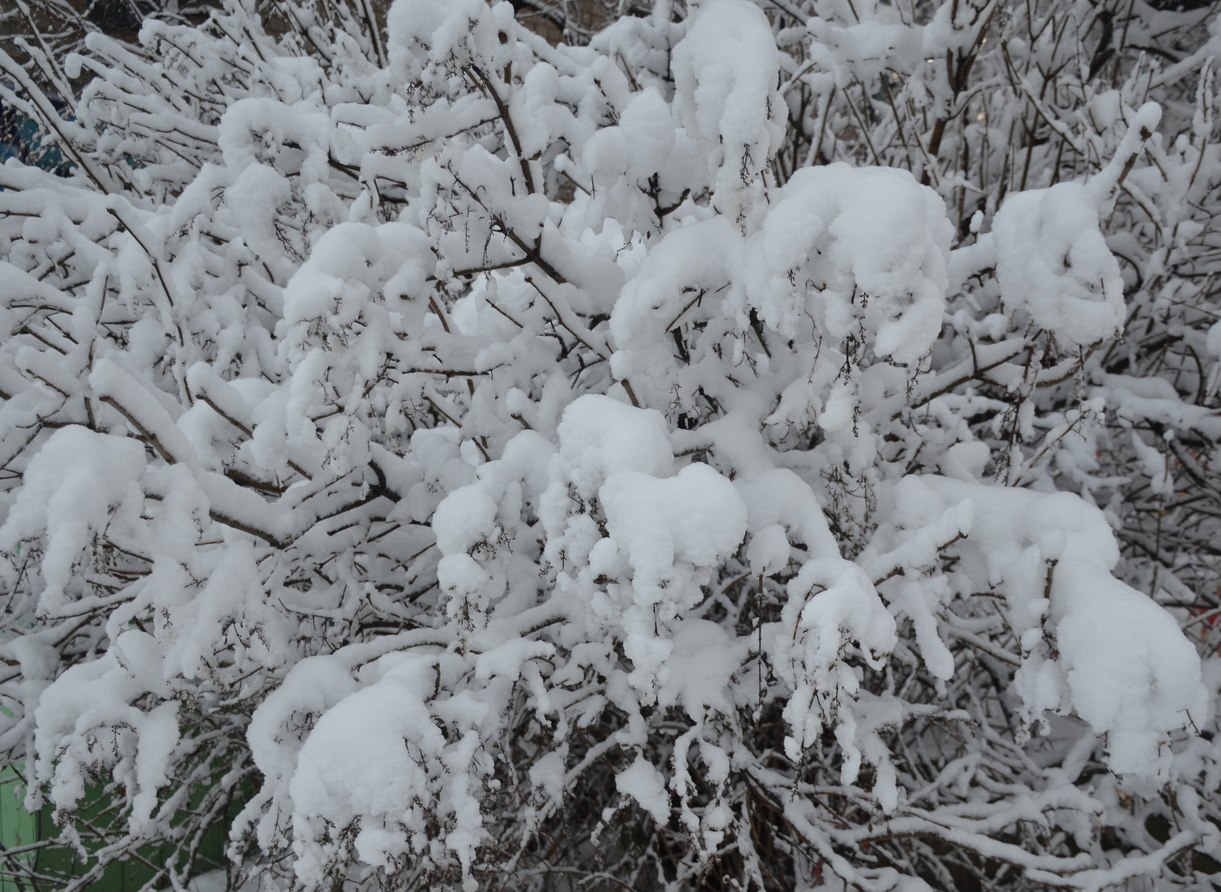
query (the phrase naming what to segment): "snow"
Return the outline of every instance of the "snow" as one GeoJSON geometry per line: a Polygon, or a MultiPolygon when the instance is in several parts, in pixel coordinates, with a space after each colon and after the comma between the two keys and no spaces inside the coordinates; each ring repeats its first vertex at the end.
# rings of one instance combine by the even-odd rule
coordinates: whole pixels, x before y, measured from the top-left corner
{"type": "Polygon", "coordinates": [[[353,691],[356,687],[347,670],[340,661],[328,656],[317,656],[304,659],[295,664],[275,691],[266,698],[252,716],[247,736],[256,765],[265,776],[273,779],[291,776],[300,742],[283,735],[285,725],[295,716],[318,715],[353,691]]]}
{"type": "Polygon", "coordinates": [[[474,62],[494,71],[504,65],[506,50],[497,35],[509,13],[508,9],[499,5],[491,8],[480,0],[402,0],[391,5],[387,21],[388,41],[392,63],[402,66],[421,63],[426,75],[433,66],[444,70],[455,69],[474,62]]]}
{"type": "Polygon", "coordinates": [[[746,231],[757,219],[761,211],[764,169],[780,144],[784,133],[784,103],[777,90],[779,56],[769,23],[760,8],[743,0],[703,0],[695,6],[689,29],[673,51],[672,64],[681,117],[688,133],[706,144],[720,146],[709,160],[716,169],[714,203],[723,216],[746,231]]]}
{"type": "Polygon", "coordinates": [[[1221,320],[1212,324],[1209,329],[1206,337],[1207,351],[1214,357],[1221,358],[1221,320]]]}
{"type": "MultiPolygon", "coordinates": [[[[0,50],[0,101],[56,129],[72,171],[0,164],[0,756],[28,779],[27,805],[51,808],[68,844],[89,838],[94,789],[106,788],[118,815],[101,860],[198,845],[234,790],[249,797],[228,827],[232,875],[260,889],[701,885],[893,890],[950,885],[1199,888],[1221,853],[1218,618],[1221,331],[1215,288],[1218,188],[1215,56],[1221,20],[1205,9],[1109,9],[1102,31],[1054,4],[658,0],[593,26],[573,4],[547,4],[572,27],[544,40],[523,4],[477,0],[400,0],[387,4],[343,0],[301,8],[269,31],[250,3],[230,3],[205,25],[147,23],[138,48],[95,33],[66,68],[31,42],[32,63],[72,104],[72,114],[0,50]]],[[[168,858],[154,884],[187,887],[186,866],[168,858]]]]}
{"type": "Polygon", "coordinates": [[[778,524],[769,524],[756,531],[751,538],[747,553],[752,572],[760,576],[773,574],[785,568],[791,557],[791,548],[785,528],[778,524]]]}
{"type": "Polygon", "coordinates": [[[839,556],[839,549],[827,525],[826,518],[813,490],[796,472],[784,468],[775,468],[759,473],[740,483],[738,488],[746,502],[752,534],[750,548],[782,549],[776,532],[768,532],[769,528],[780,526],[789,531],[794,541],[800,544],[815,557],[839,556]]]}
{"type": "Polygon", "coordinates": [[[1006,594],[1013,628],[1021,637],[1024,656],[1016,680],[1029,720],[1039,719],[1045,710],[1078,713],[1098,735],[1106,735],[1109,767],[1119,774],[1164,778],[1171,758],[1164,748],[1167,732],[1202,723],[1212,707],[1201,681],[1200,659],[1170,613],[1110,574],[1119,562],[1118,546],[1102,512],[1069,493],[1047,494],[926,477],[921,481],[946,504],[972,502],[974,509],[965,548],[972,559],[982,561],[993,584],[1006,594]]]}
{"type": "Polygon", "coordinates": [[[945,592],[937,592],[933,586],[907,583],[898,603],[905,614],[912,619],[917,645],[925,664],[932,675],[943,682],[949,680],[954,675],[955,665],[953,655],[940,636],[935,615],[929,604],[929,600],[941,600],[938,595],[944,596],[945,592]]]}
{"type": "Polygon", "coordinates": [[[784,743],[787,757],[796,760],[821,737],[824,730],[833,723],[850,728],[853,721],[849,705],[858,695],[860,679],[854,667],[841,660],[845,644],[858,643],[865,662],[876,669],[897,643],[896,625],[867,576],[856,565],[841,558],[820,558],[808,561],[787,585],[788,599],[774,638],[777,671],[792,685],[793,694],[784,707],[784,718],[790,729],[784,743]]]}
{"type": "Polygon", "coordinates": [[[819,69],[830,72],[837,87],[845,89],[855,77],[876,76],[888,68],[895,70],[911,68],[920,55],[922,34],[920,28],[886,20],[891,9],[885,6],[876,6],[868,18],[858,23],[844,24],[816,16],[805,24],[810,36],[811,54],[819,69]]]}
{"type": "Polygon", "coordinates": [[[651,247],[636,273],[626,284],[611,314],[610,329],[616,350],[611,359],[612,370],[620,380],[637,376],[663,381],[673,376],[673,363],[666,351],[659,350],[673,328],[685,323],[693,323],[710,314],[723,298],[720,294],[740,262],[741,240],[734,228],[722,216],[672,230],[651,247]]]}
{"type": "Polygon", "coordinates": [[[133,833],[142,834],[146,832],[154,810],[158,805],[158,789],[168,781],[173,755],[180,742],[180,732],[177,714],[179,709],[176,703],[167,702],[161,704],[148,713],[141,723],[135,768],[137,793],[133,800],[131,816],[129,820],[133,833]]]}
{"type": "Polygon", "coordinates": [[[661,603],[669,586],[682,584],[671,575],[678,564],[688,564],[696,568],[712,568],[740,544],[746,528],[746,508],[731,483],[706,464],[690,464],[671,478],[661,479],[629,470],[610,475],[598,492],[605,511],[608,534],[633,570],[632,580],[638,603],[647,606],[661,603]]]}
{"type": "Polygon", "coordinates": [[[1051,596],[1050,617],[1054,623],[1061,664],[1071,706],[1098,733],[1107,735],[1108,764],[1117,774],[1168,778],[1170,752],[1164,748],[1165,734],[1191,724],[1198,726],[1205,721],[1213,705],[1200,682],[1199,656],[1172,616],[1141,594],[1102,572],[1095,561],[1065,556],[1056,565],[1051,596]]]}
{"type": "Polygon", "coordinates": [[[73,575],[73,567],[94,532],[104,528],[115,513],[130,518],[143,499],[138,482],[146,467],[143,447],[128,438],[97,433],[75,425],[56,430],[45,442],[23,473],[23,487],[0,529],[0,544],[14,550],[22,540],[46,530],[47,542],[40,564],[45,584],[39,598],[39,609],[52,614],[63,607],[73,575]]]}
{"type": "MultiPolygon", "coordinates": [[[[746,656],[747,644],[739,639],[735,639],[717,624],[702,619],[686,619],[675,624],[671,636],[673,644],[667,663],[670,678],[658,691],[658,703],[664,707],[678,705],[695,721],[701,721],[710,713],[730,714],[733,706],[728,693],[732,686],[732,679],[746,656]]],[[[718,782],[726,780],[724,773],[718,782]]]]}
{"type": "Polygon", "coordinates": [[[793,338],[803,317],[812,315],[824,336],[841,341],[863,325],[875,354],[909,365],[926,353],[940,330],[945,301],[950,230],[940,198],[905,171],[837,164],[800,170],[779,191],[753,242],[746,264],[745,299],[768,325],[793,338]]]}
{"type": "Polygon", "coordinates": [[[451,555],[460,552],[467,552],[483,539],[494,524],[498,508],[497,504],[485,490],[476,483],[454,491],[437,507],[432,524],[439,548],[445,553],[451,555]]]}
{"type": "Polygon", "coordinates": [[[659,90],[653,86],[649,86],[632,96],[620,115],[618,129],[622,134],[627,154],[626,175],[636,182],[643,181],[664,168],[674,147],[676,139],[674,121],[671,110],[659,90]]]}
{"type": "MultiPolygon", "coordinates": [[[[444,747],[443,738],[418,694],[424,689],[428,664],[416,665],[401,665],[389,678],[355,692],[339,701],[322,715],[301,746],[289,788],[294,808],[293,831],[299,841],[296,871],[307,882],[320,882],[325,876],[325,862],[319,861],[308,843],[321,832],[323,820],[344,828],[362,814],[393,822],[409,821],[412,799],[428,787],[426,771],[417,760],[435,758],[444,747]],[[418,749],[415,759],[408,744],[418,749]]],[[[368,863],[384,865],[407,850],[408,835],[379,832],[375,823],[371,831],[362,828],[354,843],[361,857],[368,863]]],[[[407,830],[418,832],[419,828],[408,825],[407,830]]]]}
{"type": "Polygon", "coordinates": [[[659,825],[664,825],[668,820],[670,810],[664,780],[659,772],[642,757],[638,757],[634,763],[623,771],[618,773],[615,778],[616,788],[622,795],[632,797],[654,820],[659,825]]]}
{"type": "Polygon", "coordinates": [[[606,396],[586,395],[575,400],[566,408],[557,429],[560,446],[559,455],[575,472],[574,483],[583,495],[592,495],[611,475],[625,471],[636,471],[658,477],[667,476],[672,472],[674,460],[669,440],[668,427],[663,416],[655,410],[640,410],[606,396]]]}
{"type": "Polygon", "coordinates": [[[237,101],[224,113],[217,131],[217,143],[227,166],[240,171],[267,161],[288,161],[289,171],[314,180],[321,179],[325,174],[329,141],[330,122],[328,116],[317,111],[312,103],[302,101],[291,105],[269,99],[253,97],[237,101]]]}
{"type": "Polygon", "coordinates": [[[1009,196],[998,211],[991,227],[996,246],[997,274],[1005,304],[1013,311],[1026,310],[1036,324],[1074,346],[1087,346],[1120,332],[1124,321],[1123,284],[1117,262],[1099,231],[1098,208],[1091,192],[1082,184],[1061,183],[1044,190],[1034,190],[1009,196]]]}

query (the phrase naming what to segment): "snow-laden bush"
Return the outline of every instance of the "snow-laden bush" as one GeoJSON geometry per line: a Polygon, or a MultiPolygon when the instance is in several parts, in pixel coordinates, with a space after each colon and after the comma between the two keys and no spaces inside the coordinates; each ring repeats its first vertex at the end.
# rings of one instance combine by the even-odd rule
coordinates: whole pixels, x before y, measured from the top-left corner
{"type": "Polygon", "coordinates": [[[239,1],[200,29],[147,22],[135,48],[96,35],[62,68],[32,45],[29,71],[1,55],[5,101],[44,121],[75,168],[67,179],[12,163],[0,168],[0,755],[25,767],[28,807],[51,806],[68,836],[106,863],[157,839],[179,845],[159,882],[183,885],[205,830],[250,795],[229,833],[235,876],[259,875],[266,889],[485,888],[933,889],[1209,887],[1221,873],[1221,756],[1216,739],[1218,577],[1221,572],[1221,152],[1213,58],[1221,54],[1221,18],[1122,0],[879,2],[872,0],[703,0],[626,9],[584,45],[551,45],[485,0],[397,0],[380,31],[371,3],[283,6],[274,35],[239,1]],[[64,94],[91,76],[71,119],[58,115],[38,83],[64,94]],[[123,814],[113,826],[86,817],[96,790],[123,814]]]}

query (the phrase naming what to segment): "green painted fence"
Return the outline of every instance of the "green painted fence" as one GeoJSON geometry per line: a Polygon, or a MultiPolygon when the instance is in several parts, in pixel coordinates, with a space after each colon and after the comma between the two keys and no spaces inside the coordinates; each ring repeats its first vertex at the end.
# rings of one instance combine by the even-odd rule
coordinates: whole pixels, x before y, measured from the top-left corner
{"type": "Polygon", "coordinates": [[[19,776],[10,766],[4,766],[0,771],[0,843],[5,853],[4,863],[0,863],[0,892],[20,892],[21,888],[10,876],[10,872],[21,869],[20,865],[33,865],[35,858],[32,852],[22,855],[8,855],[9,852],[20,851],[36,843],[38,839],[38,816],[27,812],[23,806],[23,788],[19,776]],[[9,863],[11,858],[20,863],[9,863]]]}
{"type": "MultiPolygon", "coordinates": [[[[20,775],[10,766],[4,766],[0,773],[0,892],[54,892],[72,878],[81,876],[93,865],[70,848],[58,843],[59,832],[52,819],[50,809],[45,808],[35,815],[23,808],[24,789],[20,775]]],[[[167,843],[142,848],[136,857],[109,865],[101,877],[90,885],[91,892],[136,892],[155,876],[157,866],[167,864],[175,855],[167,843]]],[[[243,797],[235,797],[227,815],[206,833],[196,866],[197,873],[223,868],[227,828],[240,808],[243,797]]],[[[83,809],[81,816],[85,821],[104,828],[121,818],[97,794],[97,790],[90,790],[86,797],[90,804],[83,809]]]]}

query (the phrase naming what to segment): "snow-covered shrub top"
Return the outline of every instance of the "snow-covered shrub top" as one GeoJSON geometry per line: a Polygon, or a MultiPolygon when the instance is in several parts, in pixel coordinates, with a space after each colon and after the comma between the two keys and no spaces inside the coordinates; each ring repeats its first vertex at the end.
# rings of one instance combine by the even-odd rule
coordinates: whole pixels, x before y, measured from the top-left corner
{"type": "Polygon", "coordinates": [[[138,48],[91,36],[88,55],[28,73],[0,54],[0,69],[24,90],[4,97],[56,133],[75,171],[65,179],[11,162],[0,168],[0,707],[0,755],[25,765],[28,807],[51,805],[71,842],[88,842],[87,791],[100,783],[124,815],[103,837],[98,864],[159,838],[179,845],[157,881],[182,886],[203,832],[250,792],[229,832],[236,869],[276,888],[695,888],[955,888],[968,876],[990,888],[1105,888],[1142,874],[1161,887],[1199,888],[1221,860],[1215,731],[1221,444],[1221,309],[1216,288],[1221,167],[1211,58],[1221,51],[1221,19],[1108,2],[887,4],[863,0],[709,0],[626,11],[584,42],[549,44],[520,24],[508,2],[396,0],[382,33],[366,0],[339,9],[289,6],[275,36],[239,1],[200,29],[146,22],[138,48]],[[59,117],[35,81],[90,75],[72,121],[59,117]],[[1173,61],[1136,53],[1159,40],[1173,61]]]}

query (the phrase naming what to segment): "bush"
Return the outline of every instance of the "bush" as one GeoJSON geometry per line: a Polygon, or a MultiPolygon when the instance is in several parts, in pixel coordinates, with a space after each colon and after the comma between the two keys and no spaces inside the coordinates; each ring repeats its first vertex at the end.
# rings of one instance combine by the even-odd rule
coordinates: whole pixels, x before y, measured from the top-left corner
{"type": "MultiPolygon", "coordinates": [[[[285,7],[274,33],[238,1],[200,27],[147,21],[136,48],[93,34],[84,57],[0,63],[20,89],[0,94],[55,135],[74,172],[66,179],[12,163],[0,168],[0,452],[0,568],[7,617],[0,638],[0,757],[24,760],[31,808],[49,803],[72,840],[86,784],[107,783],[127,817],[97,856],[104,862],[158,840],[191,851],[242,782],[258,789],[229,832],[235,873],[283,888],[1101,889],[1131,882],[1198,890],[1218,869],[1217,655],[1221,345],[1217,56],[1221,21],[1204,9],[1159,9],[1138,0],[877,3],[872,0],[716,0],[625,9],[585,41],[551,44],[484,0],[397,0],[383,29],[367,0],[285,7]],[[38,89],[35,68],[60,89],[89,77],[70,119],[38,89]]],[[[193,869],[188,856],[151,881],[181,887],[193,869]]]]}

